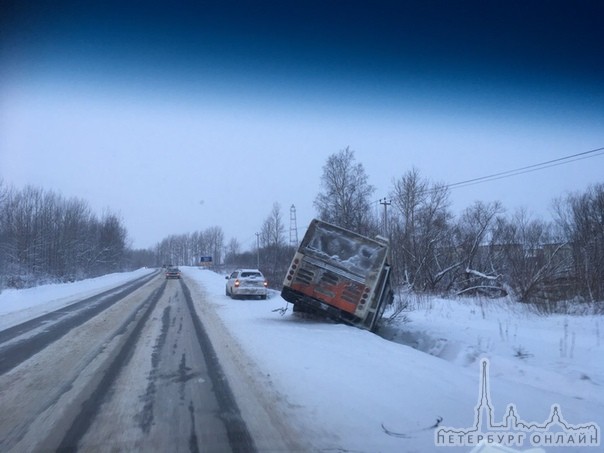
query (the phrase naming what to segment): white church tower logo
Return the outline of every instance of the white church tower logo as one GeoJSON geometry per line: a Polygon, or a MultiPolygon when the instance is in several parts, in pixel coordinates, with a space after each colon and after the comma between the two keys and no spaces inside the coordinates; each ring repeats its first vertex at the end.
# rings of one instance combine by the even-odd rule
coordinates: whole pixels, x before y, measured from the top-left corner
{"type": "Polygon", "coordinates": [[[494,407],[492,407],[489,383],[489,359],[481,359],[480,385],[477,403],[475,407],[474,426],[467,428],[438,427],[435,431],[435,445],[440,446],[473,446],[481,444],[494,444],[512,447],[521,446],[528,440],[533,447],[550,446],[600,446],[600,427],[595,423],[590,422],[579,425],[570,424],[564,418],[559,405],[553,404],[548,418],[542,423],[532,422],[527,422],[521,419],[514,404],[509,404],[501,421],[497,422],[494,415],[494,407]]]}

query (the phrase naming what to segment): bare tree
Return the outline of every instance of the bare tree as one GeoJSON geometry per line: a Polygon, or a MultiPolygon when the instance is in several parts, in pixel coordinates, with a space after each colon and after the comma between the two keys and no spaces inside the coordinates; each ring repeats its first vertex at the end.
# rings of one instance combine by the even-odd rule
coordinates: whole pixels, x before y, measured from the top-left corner
{"type": "Polygon", "coordinates": [[[604,184],[597,184],[589,187],[584,194],[572,194],[568,196],[564,203],[559,202],[557,206],[557,219],[559,227],[572,247],[576,285],[576,293],[589,301],[604,301],[604,184]]]}
{"type": "Polygon", "coordinates": [[[236,238],[231,238],[226,247],[225,256],[225,263],[230,264],[236,261],[236,257],[241,253],[241,246],[239,242],[236,238]]]}
{"type": "Polygon", "coordinates": [[[224,233],[220,227],[214,226],[203,231],[199,231],[189,234],[171,235],[165,238],[156,245],[154,250],[156,263],[163,265],[190,265],[196,263],[201,256],[212,256],[215,265],[221,264],[224,247],[224,233]]]}
{"type": "Polygon", "coordinates": [[[122,270],[121,267],[125,251],[126,245],[127,232],[122,223],[121,219],[114,214],[106,212],[99,225],[96,245],[97,253],[94,261],[96,273],[100,275],[108,273],[117,270],[122,270]]]}
{"type": "Polygon", "coordinates": [[[485,203],[477,201],[470,207],[465,209],[458,222],[455,231],[455,243],[461,265],[457,283],[458,294],[467,293],[476,293],[501,294],[501,288],[500,275],[494,267],[489,254],[489,247],[491,230],[498,215],[504,213],[500,202],[485,203]]]}
{"type": "Polygon", "coordinates": [[[491,246],[491,256],[497,267],[502,272],[507,292],[513,294],[515,299],[524,302],[541,302],[549,300],[556,300],[569,295],[563,288],[569,273],[571,262],[566,242],[557,242],[552,232],[552,225],[537,219],[531,219],[525,210],[521,209],[516,212],[510,220],[503,217],[499,217],[494,228],[491,246]]]}
{"type": "Polygon", "coordinates": [[[190,261],[189,264],[197,263],[201,257],[207,255],[204,253],[206,248],[205,239],[203,232],[199,231],[195,231],[190,235],[188,239],[189,257],[190,261]]]}
{"type": "Polygon", "coordinates": [[[349,147],[330,156],[323,168],[323,174],[321,180],[322,191],[315,197],[314,205],[317,210],[319,217],[323,220],[363,234],[373,234],[376,222],[372,217],[370,198],[375,190],[373,186],[369,184],[363,165],[355,160],[354,152],[349,147]]]}
{"type": "Polygon", "coordinates": [[[142,249],[133,249],[129,248],[126,252],[125,260],[125,264],[127,268],[132,269],[139,269],[145,267],[151,267],[158,266],[159,263],[156,262],[156,257],[154,252],[152,248],[142,249]]]}
{"type": "Polygon", "coordinates": [[[446,261],[446,256],[449,251],[450,227],[451,214],[449,210],[448,189],[443,184],[432,184],[421,176],[417,169],[412,169],[400,178],[393,181],[393,188],[391,193],[392,203],[395,209],[395,214],[391,222],[392,251],[394,266],[398,282],[415,289],[434,291],[445,277],[455,269],[446,261]]]}
{"type": "Polygon", "coordinates": [[[30,286],[46,281],[62,281],[84,278],[122,269],[124,252],[126,247],[126,231],[120,219],[108,212],[100,222],[91,212],[87,202],[74,198],[66,200],[56,193],[31,186],[18,190],[12,189],[8,190],[0,185],[0,267],[3,277],[0,284],[16,287],[30,286]]]}
{"type": "Polygon", "coordinates": [[[204,234],[207,239],[208,243],[208,249],[209,253],[213,258],[214,264],[218,265],[222,263],[222,258],[224,247],[224,233],[221,227],[217,226],[213,226],[205,230],[204,234]]]}
{"type": "Polygon", "coordinates": [[[279,203],[275,202],[271,211],[271,213],[265,220],[261,229],[260,238],[261,245],[264,247],[279,247],[285,244],[285,228],[279,203]]]}
{"type": "Polygon", "coordinates": [[[260,267],[273,287],[277,287],[282,282],[290,262],[293,252],[292,248],[288,246],[285,237],[285,227],[281,210],[279,203],[274,203],[270,214],[265,220],[261,229],[260,238],[261,249],[259,250],[260,256],[260,267]]]}

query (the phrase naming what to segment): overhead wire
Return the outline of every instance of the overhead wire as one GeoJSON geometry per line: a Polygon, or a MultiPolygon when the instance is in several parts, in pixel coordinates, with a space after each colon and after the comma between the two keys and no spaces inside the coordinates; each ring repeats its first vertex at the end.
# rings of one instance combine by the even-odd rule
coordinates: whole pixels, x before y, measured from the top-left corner
{"type": "Polygon", "coordinates": [[[604,147],[595,149],[559,158],[515,169],[484,176],[446,185],[445,187],[449,189],[453,189],[501,179],[541,170],[570,163],[577,161],[595,157],[604,154],[604,147]]]}
{"type": "MultiPolygon", "coordinates": [[[[438,185],[438,187],[425,190],[421,193],[430,193],[436,190],[449,189],[455,189],[492,181],[511,177],[527,173],[534,172],[553,167],[563,165],[577,161],[604,155],[604,147],[598,148],[543,162],[505,171],[454,183],[438,185]]],[[[371,202],[377,206],[382,199],[371,202]]]]}

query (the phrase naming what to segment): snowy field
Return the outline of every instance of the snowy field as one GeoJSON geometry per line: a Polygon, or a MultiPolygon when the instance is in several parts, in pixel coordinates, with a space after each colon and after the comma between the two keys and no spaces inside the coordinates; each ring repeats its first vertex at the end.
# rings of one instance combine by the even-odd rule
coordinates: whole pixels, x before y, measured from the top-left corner
{"type": "MultiPolygon", "coordinates": [[[[579,435],[568,429],[579,425],[596,430],[599,443],[604,420],[604,367],[601,331],[604,327],[603,316],[540,316],[530,313],[523,307],[489,301],[483,303],[425,299],[408,316],[409,322],[386,326],[381,333],[386,338],[355,328],[292,314],[290,307],[284,315],[278,311],[287,305],[274,290],[268,300],[232,300],[224,295],[225,277],[206,270],[181,268],[188,282],[194,281],[207,295],[206,302],[217,315],[249,359],[263,390],[273,395],[274,410],[316,451],[337,452],[387,452],[472,451],[472,446],[436,446],[455,443],[474,435],[482,378],[486,376],[487,400],[482,407],[493,411],[492,423],[502,424],[511,404],[517,420],[548,428],[537,433],[516,425],[515,430],[487,425],[485,409],[479,432],[516,437],[515,450],[524,451],[534,448],[529,439],[564,440],[567,446],[540,445],[543,451],[599,451],[602,447],[586,447],[585,429],[581,431],[583,446],[579,447],[579,435]],[[444,428],[458,430],[462,435],[445,437],[444,428]],[[560,418],[551,423],[553,405],[557,405],[560,418]]],[[[0,294],[0,330],[152,271],[142,269],[132,273],[116,274],[77,283],[44,286],[19,291],[7,290],[0,294]]],[[[473,451],[488,451],[480,446],[473,451]]]]}

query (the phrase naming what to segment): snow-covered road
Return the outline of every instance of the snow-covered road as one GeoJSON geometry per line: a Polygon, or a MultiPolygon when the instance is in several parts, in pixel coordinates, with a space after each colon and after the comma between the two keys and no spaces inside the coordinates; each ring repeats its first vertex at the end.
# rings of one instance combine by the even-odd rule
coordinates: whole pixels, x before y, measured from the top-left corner
{"type": "Polygon", "coordinates": [[[133,289],[124,292],[122,287],[67,305],[58,311],[3,331],[0,343],[0,363],[7,365],[0,372],[0,451],[48,451],[76,449],[80,451],[202,451],[207,452],[254,451],[254,443],[241,416],[213,349],[195,312],[190,291],[181,280],[165,280],[161,274],[155,274],[135,281],[133,289]]]}
{"type": "MultiPolygon", "coordinates": [[[[193,267],[182,269],[190,300],[179,289],[178,281],[170,281],[129,354],[130,367],[122,367],[94,412],[102,431],[89,430],[80,438],[82,449],[152,450],[161,451],[181,440],[183,449],[190,449],[189,440],[209,439],[223,429],[200,413],[201,406],[216,407],[195,399],[208,379],[202,370],[197,328],[184,321],[185,305],[192,306],[211,340],[213,355],[220,362],[221,376],[228,384],[238,410],[257,451],[315,451],[388,452],[471,451],[478,435],[506,436],[507,445],[521,451],[537,446],[547,451],[598,451],[592,431],[572,432],[573,425],[594,428],[598,445],[604,420],[604,372],[601,316],[538,316],[511,302],[426,299],[407,315],[411,322],[391,325],[381,331],[382,337],[356,328],[280,311],[287,305],[274,290],[268,300],[232,300],[224,295],[225,276],[193,267]],[[501,428],[512,407],[515,425],[501,428]],[[526,429],[518,421],[541,425],[542,431],[526,429]],[[559,417],[550,424],[554,404],[559,417]],[[447,437],[451,429],[462,435],[447,437]],[[166,425],[180,428],[166,431],[166,425]]],[[[110,351],[114,333],[124,321],[123,312],[115,317],[108,310],[85,329],[75,331],[0,378],[0,439],[6,446],[31,447],[53,437],[47,421],[65,415],[58,412],[61,392],[76,391],[84,384],[77,377],[95,375],[94,364],[110,351]],[[18,414],[34,414],[27,424],[16,423],[18,414]],[[94,349],[89,340],[96,335],[94,349]]],[[[27,307],[17,312],[10,305],[27,293],[0,293],[0,325],[14,324],[16,316],[22,321],[78,299],[87,284],[73,284],[71,297],[67,288],[41,287],[29,292],[27,307]]],[[[148,271],[113,277],[125,281],[148,271]]]]}
{"type": "Polygon", "coordinates": [[[47,323],[42,334],[33,336],[35,343],[43,342],[31,356],[20,354],[18,346],[22,344],[28,345],[29,338],[23,339],[17,337],[2,344],[1,353],[10,357],[16,352],[20,357],[19,362],[8,370],[4,370],[0,376],[0,448],[4,451],[34,451],[58,448],[66,432],[82,411],[82,404],[90,398],[114,360],[117,352],[122,349],[133,328],[143,316],[145,307],[153,303],[154,296],[159,290],[159,278],[127,295],[98,314],[81,322],[65,326],[61,323],[47,323]],[[44,335],[59,330],[57,335],[44,335]]]}

